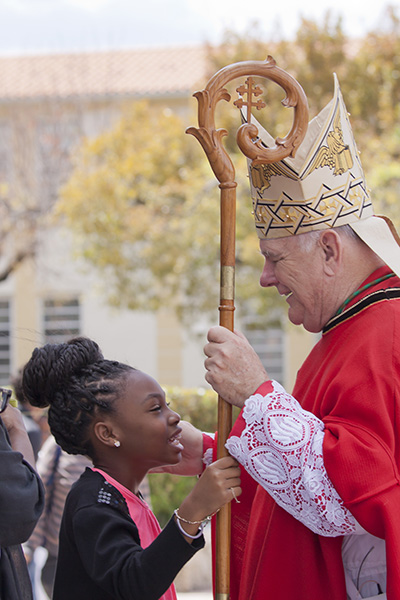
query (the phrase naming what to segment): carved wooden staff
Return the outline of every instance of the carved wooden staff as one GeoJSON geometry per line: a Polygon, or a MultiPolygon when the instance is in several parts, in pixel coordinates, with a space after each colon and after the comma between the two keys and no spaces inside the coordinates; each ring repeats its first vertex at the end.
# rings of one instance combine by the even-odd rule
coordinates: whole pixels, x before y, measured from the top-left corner
{"type": "MultiPolygon", "coordinates": [[[[277,66],[273,58],[269,56],[266,61],[249,61],[236,63],[220,69],[209,81],[205,89],[194,94],[198,101],[198,128],[193,127],[187,128],[187,133],[194,135],[202,145],[214,173],[219,182],[220,192],[220,324],[233,332],[234,326],[235,248],[236,222],[236,187],[234,166],[223,146],[222,139],[228,132],[223,129],[216,129],[214,120],[215,110],[218,102],[223,99],[229,102],[231,96],[224,87],[231,81],[239,77],[247,77],[246,84],[236,89],[241,96],[234,104],[239,108],[247,107],[247,121],[237,131],[237,143],[242,152],[256,164],[276,162],[288,156],[294,156],[298,147],[303,140],[308,127],[308,111],[307,100],[303,90],[296,80],[277,66]],[[259,109],[266,105],[260,99],[254,102],[253,97],[260,95],[263,91],[252,81],[254,76],[262,77],[272,80],[285,90],[286,96],[282,103],[285,106],[294,108],[294,118],[292,127],[285,139],[276,138],[273,148],[265,148],[257,139],[258,131],[256,126],[251,123],[251,107],[259,109]],[[247,95],[247,102],[242,98],[247,95]]],[[[229,600],[230,564],[230,507],[228,503],[217,515],[216,536],[215,594],[216,600],[229,600]]],[[[228,455],[225,444],[232,425],[232,407],[218,396],[218,439],[217,454],[218,458],[228,455]]]]}

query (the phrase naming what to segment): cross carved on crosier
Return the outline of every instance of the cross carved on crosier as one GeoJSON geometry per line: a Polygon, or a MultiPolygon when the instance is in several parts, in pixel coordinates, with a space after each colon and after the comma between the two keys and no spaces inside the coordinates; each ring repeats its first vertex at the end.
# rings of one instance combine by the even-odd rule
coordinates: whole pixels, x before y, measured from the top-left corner
{"type": "Polygon", "coordinates": [[[236,107],[240,109],[246,106],[247,108],[247,123],[251,123],[251,108],[253,107],[259,110],[266,106],[262,99],[258,99],[257,101],[253,101],[253,96],[256,97],[262,94],[263,92],[262,88],[255,84],[252,77],[248,77],[246,80],[244,85],[242,85],[236,89],[237,92],[241,97],[233,103],[236,107]],[[243,100],[243,95],[247,95],[247,101],[243,100]]]}

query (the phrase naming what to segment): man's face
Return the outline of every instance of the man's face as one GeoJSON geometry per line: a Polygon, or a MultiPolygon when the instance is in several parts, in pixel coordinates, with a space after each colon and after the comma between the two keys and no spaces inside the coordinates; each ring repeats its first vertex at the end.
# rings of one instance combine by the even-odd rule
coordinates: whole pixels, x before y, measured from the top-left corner
{"type": "Polygon", "coordinates": [[[329,301],[329,286],[324,271],[324,252],[317,237],[310,238],[309,244],[304,245],[299,238],[310,234],[301,234],[303,235],[269,240],[260,240],[260,250],[265,259],[265,263],[260,279],[260,285],[264,287],[275,286],[280,295],[286,296],[286,300],[289,305],[288,317],[292,323],[298,325],[303,324],[304,328],[311,332],[319,332],[332,315],[332,307],[329,301]]]}

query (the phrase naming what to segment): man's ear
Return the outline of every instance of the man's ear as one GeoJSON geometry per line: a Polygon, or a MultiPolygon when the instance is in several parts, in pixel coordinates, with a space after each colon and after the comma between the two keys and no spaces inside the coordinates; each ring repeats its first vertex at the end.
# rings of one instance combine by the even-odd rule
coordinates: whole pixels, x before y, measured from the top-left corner
{"type": "Polygon", "coordinates": [[[332,229],[323,231],[319,239],[319,240],[324,256],[324,271],[328,276],[332,276],[336,274],[340,265],[342,260],[343,248],[342,241],[339,234],[332,229]]]}
{"type": "Polygon", "coordinates": [[[96,439],[103,444],[110,446],[114,446],[114,443],[117,438],[113,430],[112,426],[108,423],[104,421],[97,421],[93,428],[93,432],[96,439]]]}

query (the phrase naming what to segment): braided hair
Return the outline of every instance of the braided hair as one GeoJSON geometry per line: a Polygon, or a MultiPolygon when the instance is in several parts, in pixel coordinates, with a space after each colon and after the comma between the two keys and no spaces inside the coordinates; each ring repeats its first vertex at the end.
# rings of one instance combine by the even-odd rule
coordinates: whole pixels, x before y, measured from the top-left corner
{"type": "Polygon", "coordinates": [[[22,385],[25,399],[34,406],[42,408],[49,406],[48,420],[51,431],[57,443],[69,454],[82,454],[94,458],[94,453],[89,434],[89,427],[95,417],[100,414],[115,412],[115,400],[123,394],[126,376],[135,369],[125,364],[105,359],[97,343],[87,338],[77,337],[65,343],[55,344],[47,344],[40,348],[36,348],[23,370],[22,385]]]}

